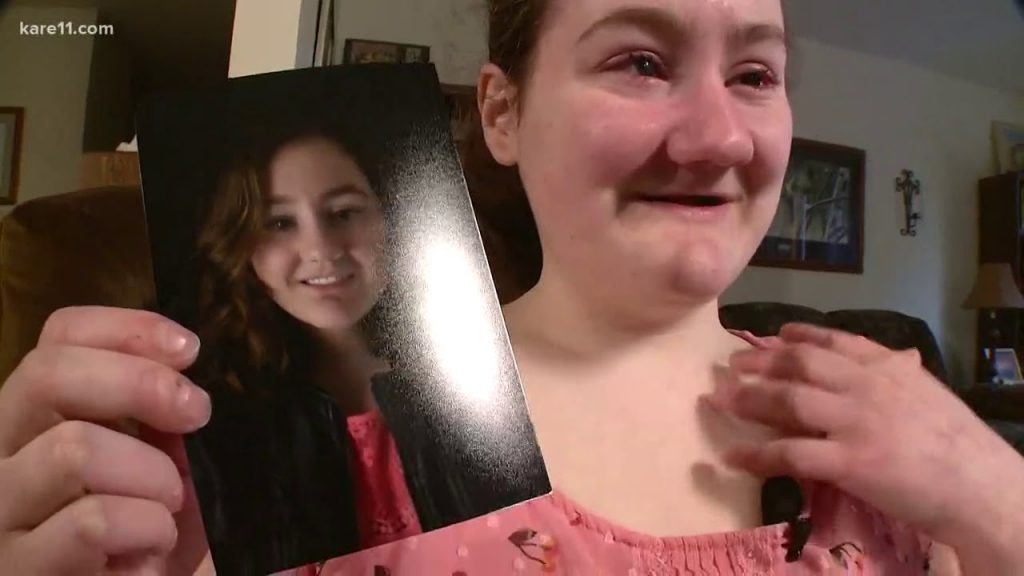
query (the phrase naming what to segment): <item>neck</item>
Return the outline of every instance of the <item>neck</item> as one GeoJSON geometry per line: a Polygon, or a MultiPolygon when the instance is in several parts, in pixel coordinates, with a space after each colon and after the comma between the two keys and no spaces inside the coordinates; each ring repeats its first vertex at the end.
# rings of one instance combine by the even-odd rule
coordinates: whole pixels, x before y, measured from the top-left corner
{"type": "Polygon", "coordinates": [[[564,279],[553,274],[543,274],[537,285],[521,298],[506,307],[506,318],[511,338],[516,345],[534,353],[557,354],[563,358],[590,362],[613,361],[624,357],[665,353],[678,362],[691,358],[698,362],[718,354],[725,348],[735,348],[737,343],[722,326],[719,319],[717,300],[695,301],[650,298],[638,292],[634,294],[610,294],[609,290],[623,290],[619,287],[609,286],[606,290],[580,289],[564,279]]]}
{"type": "Polygon", "coordinates": [[[314,333],[317,363],[314,376],[318,385],[329,393],[345,414],[349,415],[362,413],[375,409],[376,405],[371,392],[371,379],[374,374],[388,369],[386,363],[372,353],[364,337],[355,330],[347,330],[342,332],[318,330],[314,333]]]}

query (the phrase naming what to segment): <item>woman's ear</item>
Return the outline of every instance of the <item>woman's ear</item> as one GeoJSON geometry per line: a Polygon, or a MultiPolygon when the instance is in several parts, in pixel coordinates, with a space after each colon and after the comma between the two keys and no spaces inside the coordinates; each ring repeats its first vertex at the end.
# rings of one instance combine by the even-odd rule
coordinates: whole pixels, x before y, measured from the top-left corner
{"type": "Polygon", "coordinates": [[[488,63],[481,68],[478,81],[477,101],[485,141],[492,155],[497,162],[506,166],[516,165],[518,158],[518,108],[516,104],[516,88],[501,69],[494,64],[488,63]]]}

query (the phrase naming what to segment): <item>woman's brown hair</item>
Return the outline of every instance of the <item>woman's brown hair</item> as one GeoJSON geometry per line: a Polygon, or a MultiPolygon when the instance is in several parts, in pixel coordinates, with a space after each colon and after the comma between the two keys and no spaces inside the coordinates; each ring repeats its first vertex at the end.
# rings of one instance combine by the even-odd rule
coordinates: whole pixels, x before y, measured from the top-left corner
{"type": "MultiPolygon", "coordinates": [[[[542,264],[540,242],[531,210],[517,168],[500,165],[492,157],[485,141],[480,120],[477,116],[466,138],[459,145],[459,152],[499,298],[503,304],[515,300],[533,285],[539,277],[542,264]]],[[[550,0],[489,0],[489,60],[504,72],[513,83],[522,86],[528,77],[540,29],[550,0]]]]}
{"type": "Polygon", "coordinates": [[[196,246],[200,261],[197,310],[199,323],[197,331],[206,353],[197,363],[206,375],[205,380],[211,380],[218,377],[232,389],[239,390],[259,372],[267,370],[281,374],[286,373],[293,362],[289,350],[277,329],[286,322],[251,268],[250,259],[263,229],[267,179],[264,169],[253,157],[237,159],[221,177],[201,226],[196,246]]]}
{"type": "Polygon", "coordinates": [[[501,68],[513,83],[522,87],[529,74],[532,61],[542,26],[550,5],[550,0],[489,0],[489,25],[488,42],[490,62],[501,68]]]}

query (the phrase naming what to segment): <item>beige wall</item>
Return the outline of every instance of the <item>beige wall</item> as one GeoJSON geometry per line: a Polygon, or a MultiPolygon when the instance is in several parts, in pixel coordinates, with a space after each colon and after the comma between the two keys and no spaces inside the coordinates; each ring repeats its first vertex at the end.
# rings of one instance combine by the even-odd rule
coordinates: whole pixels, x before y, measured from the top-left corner
{"type": "MultiPolygon", "coordinates": [[[[79,164],[82,154],[82,142],[93,38],[85,36],[19,36],[20,23],[54,24],[69,21],[77,25],[95,23],[98,15],[94,9],[53,8],[13,6],[0,12],[0,106],[25,106],[25,116],[20,175],[19,202],[42,196],[72,191],[77,187],[79,164]]],[[[5,216],[12,207],[0,207],[0,217],[5,216]]]]}
{"type": "Polygon", "coordinates": [[[722,302],[779,301],[808,305],[825,310],[845,308],[872,308],[893,309],[925,319],[936,333],[954,379],[967,379],[973,362],[974,314],[958,308],[974,280],[977,258],[977,180],[995,173],[990,131],[992,119],[1024,122],[1024,95],[1000,92],[901,63],[808,41],[797,42],[798,83],[792,95],[796,136],[862,148],[867,154],[864,274],[854,275],[750,267],[724,297],[722,302]],[[924,219],[915,238],[900,236],[904,213],[893,182],[903,168],[913,170],[921,180],[924,219]]]}
{"type": "Polygon", "coordinates": [[[337,38],[336,61],[340,62],[345,38],[358,38],[427,45],[431,47],[431,57],[437,68],[441,81],[446,83],[475,85],[480,66],[486,58],[486,3],[482,0],[377,0],[370,2],[363,0],[336,0],[337,38]]]}
{"type": "Polygon", "coordinates": [[[303,0],[237,0],[236,5],[229,69],[229,77],[235,77],[296,68],[303,0]]]}
{"type": "MultiPolygon", "coordinates": [[[[336,61],[340,62],[346,38],[360,38],[429,45],[441,82],[456,84],[475,84],[478,71],[486,56],[486,4],[484,0],[336,0],[336,61]]],[[[288,69],[308,65],[314,39],[312,16],[319,0],[237,0],[229,75],[233,77],[288,69]]]]}

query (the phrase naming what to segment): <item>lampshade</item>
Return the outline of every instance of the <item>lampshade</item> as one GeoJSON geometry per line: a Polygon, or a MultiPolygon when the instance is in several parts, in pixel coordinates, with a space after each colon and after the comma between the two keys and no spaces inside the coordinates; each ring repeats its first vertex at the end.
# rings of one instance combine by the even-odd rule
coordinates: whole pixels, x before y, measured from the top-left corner
{"type": "Polygon", "coordinates": [[[1024,309],[1024,297],[1018,287],[1009,264],[1005,263],[983,263],[979,267],[973,288],[961,306],[970,309],[1024,309]]]}

